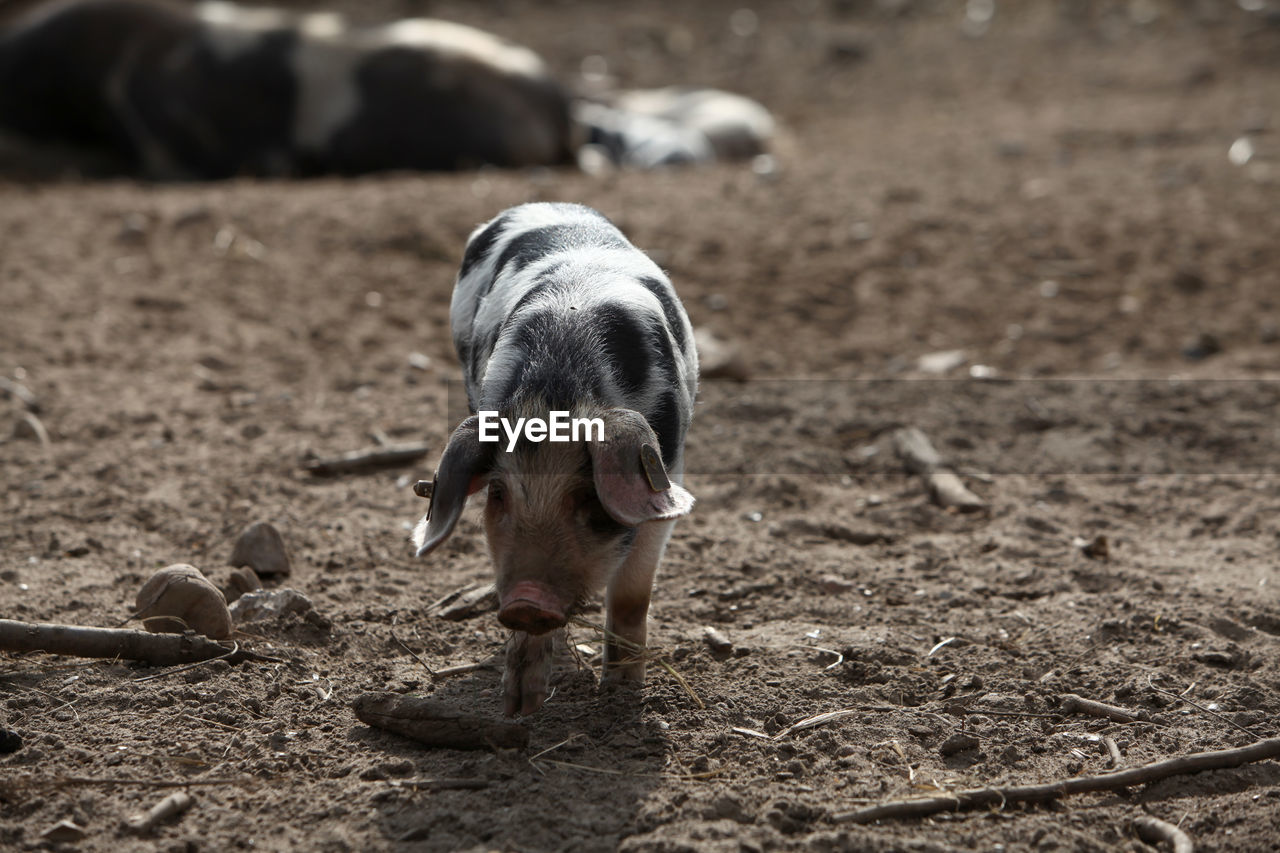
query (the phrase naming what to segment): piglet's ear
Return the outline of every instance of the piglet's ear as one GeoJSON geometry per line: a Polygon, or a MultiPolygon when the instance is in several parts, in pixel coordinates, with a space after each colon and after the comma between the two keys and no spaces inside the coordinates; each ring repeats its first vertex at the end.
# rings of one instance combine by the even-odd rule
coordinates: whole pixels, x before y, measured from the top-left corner
{"type": "Polygon", "coordinates": [[[604,442],[587,442],[593,465],[593,477],[599,500],[610,516],[623,525],[633,527],[647,521],[672,519],[688,514],[694,503],[694,497],[678,484],[671,482],[663,465],[657,437],[642,415],[631,409],[610,409],[604,413],[604,442]]]}
{"type": "Polygon", "coordinates": [[[448,538],[462,513],[467,497],[484,487],[486,474],[491,466],[495,444],[479,442],[478,417],[473,415],[462,422],[452,435],[443,453],[436,471],[429,510],[415,528],[412,539],[417,548],[416,554],[420,557],[428,554],[448,538]]]}

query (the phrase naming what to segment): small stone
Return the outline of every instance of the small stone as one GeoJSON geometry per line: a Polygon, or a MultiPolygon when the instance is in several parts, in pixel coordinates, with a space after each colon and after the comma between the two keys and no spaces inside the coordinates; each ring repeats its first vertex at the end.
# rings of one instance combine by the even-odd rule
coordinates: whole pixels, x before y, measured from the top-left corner
{"type": "Polygon", "coordinates": [[[736,349],[727,342],[717,337],[707,327],[698,327],[693,334],[699,358],[699,372],[701,377],[708,379],[724,379],[745,380],[749,374],[736,349]]]}
{"type": "Polygon", "coordinates": [[[216,640],[226,639],[232,635],[232,621],[223,594],[195,567],[185,564],[175,564],[162,569],[151,576],[137,593],[133,618],[141,619],[146,629],[154,633],[180,633],[191,630],[216,640]]]}
{"type": "Polygon", "coordinates": [[[16,752],[22,748],[23,744],[22,738],[16,731],[6,728],[0,728],[0,754],[7,754],[16,752]]]}
{"type": "Polygon", "coordinates": [[[127,245],[139,245],[146,242],[149,228],[149,224],[146,216],[136,212],[130,214],[125,217],[120,230],[116,236],[117,242],[127,245]]]}
{"type": "Polygon", "coordinates": [[[1090,541],[1084,544],[1081,549],[1085,556],[1097,560],[1108,560],[1110,551],[1108,538],[1104,535],[1100,534],[1090,541]]]}
{"type": "Polygon", "coordinates": [[[1201,361],[1220,353],[1224,350],[1221,341],[1211,333],[1201,332],[1188,342],[1182,349],[1182,354],[1188,361],[1201,361]]]}
{"type": "Polygon", "coordinates": [[[706,626],[703,630],[703,636],[704,640],[713,652],[717,654],[727,654],[731,652],[733,648],[733,643],[727,636],[713,626],[706,626]]]}
{"type": "Polygon", "coordinates": [[[967,359],[966,351],[957,349],[930,353],[920,356],[917,362],[917,367],[922,373],[937,374],[944,374],[964,364],[967,359]]]}
{"type": "Polygon", "coordinates": [[[263,589],[262,582],[252,567],[246,566],[231,569],[227,576],[227,583],[221,588],[229,605],[247,593],[263,589]]]}
{"type": "Polygon", "coordinates": [[[849,593],[855,589],[855,584],[847,579],[831,574],[823,575],[819,582],[819,587],[823,593],[832,595],[849,593]]]}
{"type": "Polygon", "coordinates": [[[256,522],[245,529],[235,543],[229,563],[234,567],[250,566],[259,576],[288,576],[291,572],[290,562],[281,535],[274,526],[266,522],[256,522]]]}
{"type": "Polygon", "coordinates": [[[947,738],[939,747],[939,753],[944,757],[975,749],[980,745],[980,740],[964,732],[956,732],[947,738]]]}
{"type": "Polygon", "coordinates": [[[287,588],[272,590],[258,590],[245,593],[237,599],[230,611],[237,624],[247,622],[269,619],[291,613],[304,614],[313,610],[313,604],[309,598],[296,590],[287,588]]]}
{"type": "Polygon", "coordinates": [[[1226,650],[1209,650],[1192,654],[1193,660],[1211,666],[1229,669],[1237,667],[1245,657],[1243,651],[1233,645],[1226,650]]]}
{"type": "Polygon", "coordinates": [[[86,837],[88,831],[69,820],[62,820],[42,832],[40,836],[44,840],[54,844],[73,843],[80,841],[86,837]]]}

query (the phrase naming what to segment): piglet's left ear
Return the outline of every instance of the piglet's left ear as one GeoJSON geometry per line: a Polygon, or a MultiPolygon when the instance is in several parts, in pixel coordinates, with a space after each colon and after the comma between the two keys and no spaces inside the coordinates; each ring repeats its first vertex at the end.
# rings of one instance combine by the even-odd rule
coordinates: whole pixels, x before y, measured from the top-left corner
{"type": "Polygon", "coordinates": [[[678,484],[671,482],[662,462],[657,437],[642,415],[631,409],[610,409],[603,414],[604,442],[587,442],[593,465],[593,478],[599,500],[611,517],[621,524],[632,527],[648,521],[673,519],[688,514],[694,505],[694,497],[678,484]]]}
{"type": "Polygon", "coordinates": [[[478,418],[473,415],[465,420],[453,433],[442,455],[430,495],[431,501],[427,515],[419,522],[412,535],[418,557],[429,554],[449,537],[461,516],[467,497],[487,485],[485,477],[492,463],[493,444],[483,444],[479,441],[478,418]]]}

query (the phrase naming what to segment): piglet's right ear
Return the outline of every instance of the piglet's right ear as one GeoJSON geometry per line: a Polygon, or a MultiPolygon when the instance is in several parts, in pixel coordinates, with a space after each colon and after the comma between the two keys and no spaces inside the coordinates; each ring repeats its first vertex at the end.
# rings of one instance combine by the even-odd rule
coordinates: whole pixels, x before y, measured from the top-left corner
{"type": "Polygon", "coordinates": [[[642,415],[634,410],[614,408],[603,414],[605,442],[589,442],[594,482],[599,500],[609,515],[620,524],[631,527],[653,520],[669,520],[688,514],[694,505],[694,497],[678,484],[671,482],[661,459],[657,437],[642,415]]]}
{"type": "Polygon", "coordinates": [[[412,539],[417,548],[416,555],[420,557],[431,552],[448,538],[460,517],[468,496],[485,487],[485,476],[492,464],[494,444],[479,442],[478,417],[473,415],[462,422],[452,435],[443,453],[436,472],[429,510],[415,528],[412,539]]]}

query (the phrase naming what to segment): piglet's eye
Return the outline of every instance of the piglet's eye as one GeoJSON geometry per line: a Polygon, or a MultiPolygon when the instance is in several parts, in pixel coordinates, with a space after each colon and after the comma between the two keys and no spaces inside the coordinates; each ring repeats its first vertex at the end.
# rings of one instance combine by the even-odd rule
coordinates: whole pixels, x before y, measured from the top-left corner
{"type": "Polygon", "coordinates": [[[500,506],[504,504],[506,497],[505,488],[501,482],[493,479],[488,486],[488,499],[490,502],[500,506]]]}

